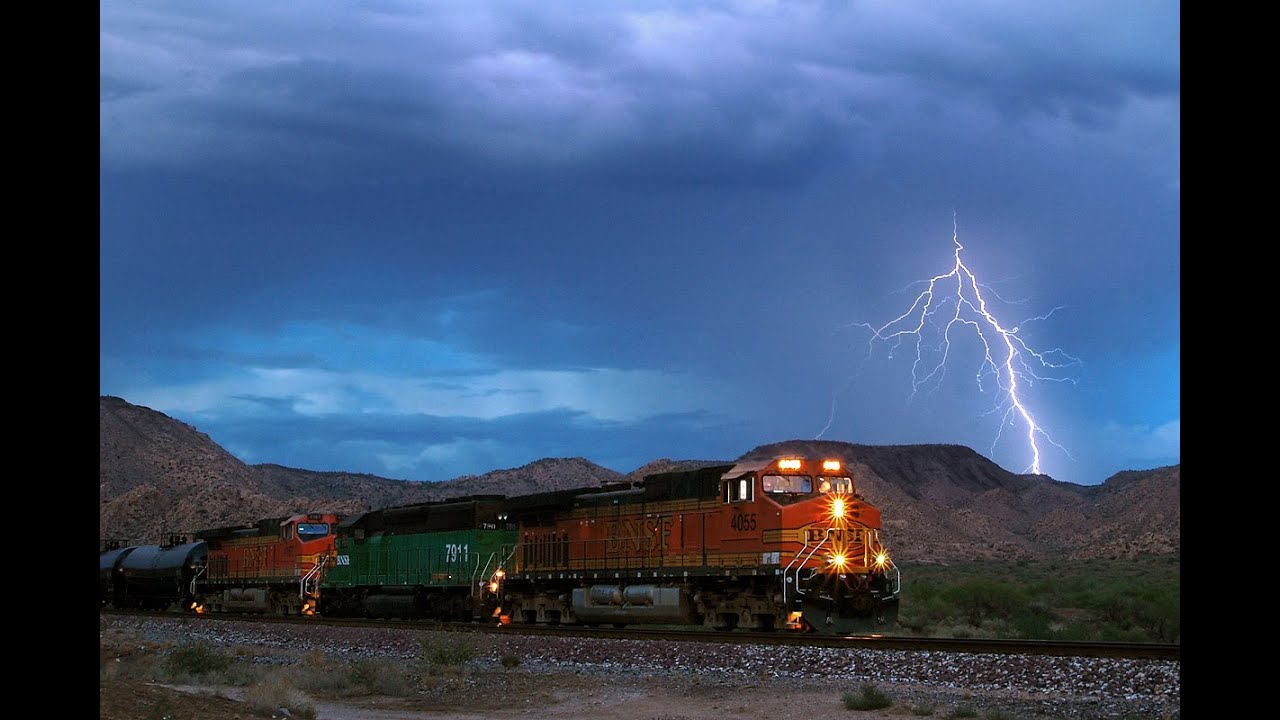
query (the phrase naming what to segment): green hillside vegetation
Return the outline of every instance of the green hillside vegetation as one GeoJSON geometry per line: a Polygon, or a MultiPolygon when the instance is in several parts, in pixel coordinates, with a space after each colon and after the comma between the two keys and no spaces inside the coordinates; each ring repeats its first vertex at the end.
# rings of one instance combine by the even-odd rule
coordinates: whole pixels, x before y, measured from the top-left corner
{"type": "Polygon", "coordinates": [[[937,637],[1152,642],[1180,642],[1180,557],[1172,555],[1131,559],[1087,560],[1020,560],[1012,562],[992,561],[951,565],[911,564],[902,566],[903,583],[899,628],[901,634],[937,637]]]}

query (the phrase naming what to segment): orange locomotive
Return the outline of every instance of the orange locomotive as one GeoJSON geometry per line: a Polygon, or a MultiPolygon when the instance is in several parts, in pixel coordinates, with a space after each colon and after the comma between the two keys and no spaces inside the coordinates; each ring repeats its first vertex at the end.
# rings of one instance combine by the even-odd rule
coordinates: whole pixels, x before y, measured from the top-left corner
{"type": "Polygon", "coordinates": [[[880,541],[881,512],[857,494],[853,479],[840,460],[784,457],[646,476],[642,483],[508,498],[511,513],[520,523],[520,540],[505,585],[503,616],[516,623],[694,624],[719,629],[786,629],[830,633],[884,632],[896,624],[900,575],[880,541]]]}
{"type": "Polygon", "coordinates": [[[333,562],[335,554],[335,526],[343,520],[343,516],[331,513],[310,513],[261,521],[253,525],[218,528],[195,533],[208,547],[208,563],[203,575],[195,580],[202,593],[196,600],[196,611],[277,613],[287,615],[314,614],[325,569],[333,562]]]}

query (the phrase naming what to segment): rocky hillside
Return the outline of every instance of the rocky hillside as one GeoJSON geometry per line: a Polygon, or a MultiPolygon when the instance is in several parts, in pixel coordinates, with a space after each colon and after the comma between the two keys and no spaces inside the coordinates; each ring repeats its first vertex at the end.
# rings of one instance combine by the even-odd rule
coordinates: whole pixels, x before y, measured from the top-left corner
{"type": "Polygon", "coordinates": [[[784,454],[815,454],[843,459],[855,477],[860,493],[881,508],[887,542],[899,558],[921,561],[953,562],[977,559],[1004,559],[1022,557],[1130,557],[1142,554],[1166,554],[1180,551],[1180,466],[1118,473],[1101,485],[1087,486],[1056,481],[1045,475],[1022,475],[1008,472],[968,447],[953,445],[901,446],[868,446],[841,442],[797,440],[762,446],[748,453],[745,458],[764,458],[784,454]]]}
{"type": "Polygon", "coordinates": [[[623,480],[623,475],[580,458],[539,460],[526,466],[437,483],[424,483],[389,479],[367,474],[310,471],[270,464],[245,465],[195,428],[149,408],[133,405],[118,397],[100,397],[100,538],[139,542],[158,542],[171,534],[242,523],[305,511],[329,511],[352,514],[371,509],[473,494],[514,494],[596,485],[623,480]]]}
{"type": "MultiPolygon", "coordinates": [[[[851,469],[861,494],[883,510],[885,542],[900,561],[936,562],[1027,557],[1108,557],[1174,553],[1180,551],[1180,466],[1119,473],[1100,486],[1073,485],[1040,475],[1019,475],[1004,470],[970,448],[952,445],[876,446],[830,441],[793,440],[756,447],[739,460],[803,453],[842,458],[851,469]]],[[[329,510],[350,514],[370,509],[473,494],[521,494],[640,479],[650,473],[727,463],[735,460],[655,460],[624,475],[581,458],[548,458],[520,467],[433,483],[394,480],[366,474],[321,472],[270,465],[245,465],[198,430],[158,412],[114,397],[100,398],[100,537],[153,543],[171,533],[245,522],[303,511],[329,510]]]]}

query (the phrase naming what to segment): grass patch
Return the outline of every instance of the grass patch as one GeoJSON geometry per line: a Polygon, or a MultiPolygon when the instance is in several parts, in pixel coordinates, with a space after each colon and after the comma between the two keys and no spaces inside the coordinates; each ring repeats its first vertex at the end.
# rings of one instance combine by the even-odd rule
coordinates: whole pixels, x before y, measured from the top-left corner
{"type": "Polygon", "coordinates": [[[501,657],[500,662],[503,667],[507,669],[512,669],[519,666],[522,662],[520,657],[516,653],[508,652],[501,657]]]}

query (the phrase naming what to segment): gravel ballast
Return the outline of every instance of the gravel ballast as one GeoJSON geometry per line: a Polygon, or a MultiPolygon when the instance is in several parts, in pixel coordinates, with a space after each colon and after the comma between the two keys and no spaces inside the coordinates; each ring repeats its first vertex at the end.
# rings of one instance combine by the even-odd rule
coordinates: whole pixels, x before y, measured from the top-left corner
{"type": "MultiPolygon", "coordinates": [[[[893,694],[902,704],[943,706],[967,703],[1000,710],[1014,717],[1095,718],[1177,718],[1180,714],[1180,662],[1167,660],[1091,658],[895,650],[810,648],[756,644],[731,644],[481,633],[466,634],[476,650],[469,664],[481,669],[500,669],[503,657],[519,657],[520,672],[545,675],[549,684],[558,673],[595,678],[605,685],[613,678],[669,678],[674,685],[694,679],[703,686],[808,688],[826,693],[872,684],[893,694]]],[[[203,618],[151,618],[102,615],[101,631],[126,632],[160,645],[188,639],[244,653],[249,648],[287,649],[291,652],[263,652],[254,662],[285,663],[314,651],[352,662],[363,659],[418,660],[423,650],[423,638],[436,631],[421,627],[383,628],[317,626],[203,618]]]]}

